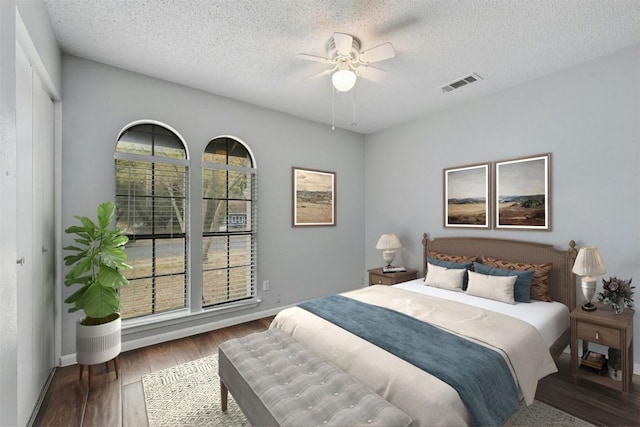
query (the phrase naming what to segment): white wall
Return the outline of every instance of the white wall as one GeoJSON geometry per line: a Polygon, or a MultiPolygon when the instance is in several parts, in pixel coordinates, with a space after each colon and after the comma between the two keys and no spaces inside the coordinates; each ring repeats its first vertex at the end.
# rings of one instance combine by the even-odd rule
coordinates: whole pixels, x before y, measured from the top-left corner
{"type": "MultiPolygon", "coordinates": [[[[639,214],[640,197],[638,189],[640,124],[640,49],[639,45],[460,106],[444,111],[368,136],[366,146],[366,267],[380,266],[382,256],[374,248],[377,239],[382,232],[396,232],[403,243],[400,262],[419,270],[421,262],[421,235],[427,231],[431,237],[466,235],[537,241],[566,249],[573,238],[579,246],[597,245],[602,255],[609,275],[627,279],[633,277],[640,285],[639,214]],[[522,157],[552,152],[552,232],[460,229],[443,229],[443,168],[522,157]]],[[[635,319],[635,354],[640,354],[640,314],[635,319]]],[[[636,304],[640,304],[640,292],[635,293],[636,304]]],[[[640,370],[637,358],[636,373],[640,370]]]]}
{"type": "MultiPolygon", "coordinates": [[[[201,232],[201,172],[200,159],[207,143],[218,135],[233,135],[248,144],[255,156],[258,169],[258,293],[263,302],[256,308],[221,316],[217,320],[269,310],[319,296],[357,288],[363,283],[364,199],[364,136],[339,130],[250,105],[75,57],[65,57],[63,63],[63,83],[62,228],[72,225],[74,213],[93,217],[98,202],[114,199],[115,183],[113,151],[119,131],[134,120],[149,119],[161,121],[176,129],[186,140],[192,164],[191,198],[197,199],[192,213],[193,247],[198,245],[197,237],[201,232]],[[292,165],[337,172],[337,226],[291,228],[291,169],[292,165]],[[263,293],[261,284],[264,279],[270,279],[271,290],[263,293]]],[[[62,355],[75,353],[74,319],[79,315],[69,315],[64,308],[62,326],[62,355]]],[[[182,324],[180,328],[200,327],[207,319],[182,324]]],[[[123,341],[147,338],[148,333],[122,337],[123,341]]],[[[192,280],[203,280],[195,268],[192,280]]],[[[71,243],[65,234],[63,244],[71,243]]]]}

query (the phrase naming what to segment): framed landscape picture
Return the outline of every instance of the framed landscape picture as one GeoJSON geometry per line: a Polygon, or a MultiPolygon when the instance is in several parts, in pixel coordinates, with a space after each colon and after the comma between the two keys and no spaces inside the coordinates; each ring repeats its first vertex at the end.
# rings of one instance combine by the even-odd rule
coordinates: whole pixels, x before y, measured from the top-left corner
{"type": "Polygon", "coordinates": [[[293,167],[292,171],[293,191],[292,189],[293,198],[292,227],[304,226],[336,226],[336,174],[331,172],[293,167]]]}
{"type": "Polygon", "coordinates": [[[484,163],[447,169],[443,169],[444,193],[444,227],[451,227],[490,228],[490,163],[484,163]]]}
{"type": "Polygon", "coordinates": [[[541,155],[525,158],[503,161],[495,163],[495,213],[495,229],[501,229],[542,230],[551,231],[550,180],[550,165],[551,153],[541,155]]]}

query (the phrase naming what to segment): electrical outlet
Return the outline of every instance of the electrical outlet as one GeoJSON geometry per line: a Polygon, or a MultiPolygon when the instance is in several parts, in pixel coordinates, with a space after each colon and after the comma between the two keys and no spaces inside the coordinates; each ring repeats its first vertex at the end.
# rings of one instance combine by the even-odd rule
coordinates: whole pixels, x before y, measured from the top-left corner
{"type": "Polygon", "coordinates": [[[263,283],[263,291],[269,291],[270,289],[270,281],[268,280],[264,280],[263,283]]]}

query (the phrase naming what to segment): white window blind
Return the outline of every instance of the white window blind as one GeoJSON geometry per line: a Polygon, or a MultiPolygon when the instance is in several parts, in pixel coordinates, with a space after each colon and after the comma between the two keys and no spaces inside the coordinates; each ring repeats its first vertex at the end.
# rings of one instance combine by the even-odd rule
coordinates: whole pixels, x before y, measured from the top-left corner
{"type": "Polygon", "coordinates": [[[221,305],[254,298],[256,294],[256,263],[257,173],[250,153],[243,143],[233,138],[216,138],[208,144],[203,157],[203,291],[203,306],[208,307],[221,305]]]}
{"type": "Polygon", "coordinates": [[[124,229],[130,240],[126,247],[128,262],[133,268],[124,272],[130,285],[119,289],[123,306],[122,315],[124,319],[151,315],[187,307],[189,293],[187,268],[188,250],[187,246],[188,220],[188,168],[185,149],[178,137],[160,125],[135,125],[122,134],[116,147],[116,186],[117,226],[124,229]]]}

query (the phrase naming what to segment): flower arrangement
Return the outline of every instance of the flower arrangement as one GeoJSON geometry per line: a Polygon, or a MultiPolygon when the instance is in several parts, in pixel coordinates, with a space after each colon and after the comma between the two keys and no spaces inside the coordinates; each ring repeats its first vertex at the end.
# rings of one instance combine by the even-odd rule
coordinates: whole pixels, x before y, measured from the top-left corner
{"type": "Polygon", "coordinates": [[[628,307],[633,307],[633,290],[635,287],[630,286],[632,282],[632,279],[626,280],[622,280],[615,277],[610,277],[608,280],[603,279],[603,291],[598,293],[598,300],[601,302],[624,305],[628,307]]]}

